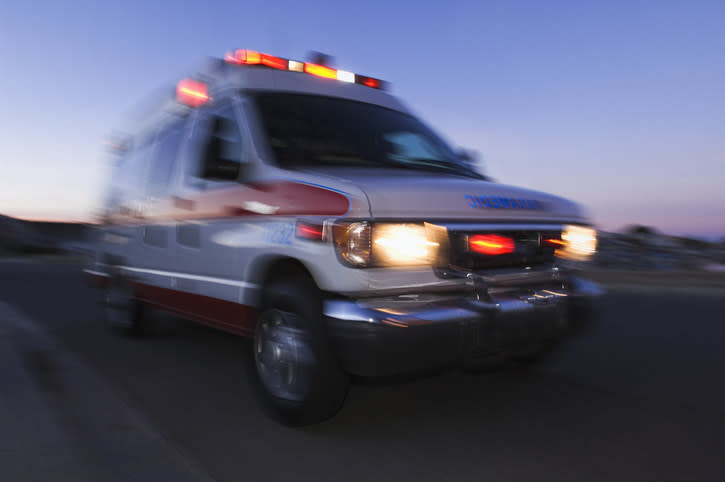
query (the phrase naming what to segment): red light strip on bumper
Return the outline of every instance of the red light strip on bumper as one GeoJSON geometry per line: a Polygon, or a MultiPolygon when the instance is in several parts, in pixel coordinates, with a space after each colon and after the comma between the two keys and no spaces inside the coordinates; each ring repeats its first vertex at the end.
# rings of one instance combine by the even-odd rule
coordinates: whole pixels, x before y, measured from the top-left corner
{"type": "Polygon", "coordinates": [[[513,253],[515,249],[515,244],[513,239],[509,237],[492,234],[477,234],[471,236],[469,239],[469,246],[472,251],[483,254],[490,255],[499,255],[513,253]]]}

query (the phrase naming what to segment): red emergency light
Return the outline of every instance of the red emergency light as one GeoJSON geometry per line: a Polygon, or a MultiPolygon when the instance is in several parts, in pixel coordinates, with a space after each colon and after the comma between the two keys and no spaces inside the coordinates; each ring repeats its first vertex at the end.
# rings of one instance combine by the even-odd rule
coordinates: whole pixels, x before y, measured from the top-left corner
{"type": "Polygon", "coordinates": [[[193,107],[198,107],[209,101],[208,88],[207,84],[203,82],[187,78],[185,78],[178,83],[176,93],[178,102],[193,107]]]}
{"type": "Polygon", "coordinates": [[[267,54],[245,49],[239,49],[231,53],[227,53],[225,56],[225,62],[240,65],[262,65],[277,69],[288,70],[289,66],[289,60],[284,59],[267,54]]]}
{"type": "Polygon", "coordinates": [[[495,234],[477,234],[469,237],[469,248],[474,252],[489,255],[500,255],[513,253],[515,249],[515,242],[512,238],[495,234]]]}
{"type": "Polygon", "coordinates": [[[356,83],[364,85],[373,88],[378,89],[382,89],[382,82],[378,79],[363,76],[359,75],[356,75],[356,83]]]}

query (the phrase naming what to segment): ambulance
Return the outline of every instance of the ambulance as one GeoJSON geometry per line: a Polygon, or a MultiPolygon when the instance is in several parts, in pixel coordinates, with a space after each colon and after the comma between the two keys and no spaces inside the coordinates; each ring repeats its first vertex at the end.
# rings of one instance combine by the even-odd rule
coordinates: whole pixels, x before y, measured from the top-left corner
{"type": "Polygon", "coordinates": [[[286,425],[304,425],[326,420],[341,409],[352,377],[381,377],[450,368],[479,369],[494,360],[533,361],[584,325],[600,288],[581,277],[581,269],[596,251],[596,232],[577,204],[559,197],[495,182],[484,175],[386,91],[388,84],[376,78],[333,68],[324,58],[307,63],[250,50],[237,50],[208,63],[200,72],[179,82],[171,103],[128,143],[116,162],[104,206],[95,255],[87,271],[104,286],[104,312],[107,323],[140,334],[152,307],[251,339],[247,353],[249,377],[268,412],[286,425]]]}

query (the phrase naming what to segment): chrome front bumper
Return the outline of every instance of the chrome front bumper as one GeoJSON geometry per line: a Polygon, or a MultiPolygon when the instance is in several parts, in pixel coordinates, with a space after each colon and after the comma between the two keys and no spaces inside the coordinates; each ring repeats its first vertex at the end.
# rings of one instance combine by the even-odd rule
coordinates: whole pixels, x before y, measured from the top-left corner
{"type": "Polygon", "coordinates": [[[495,293],[489,294],[485,297],[475,295],[469,299],[463,299],[459,296],[404,296],[355,300],[326,300],[324,307],[324,314],[327,318],[339,321],[359,322],[397,326],[416,326],[432,324],[457,322],[479,317],[483,314],[497,313],[508,314],[543,311],[563,303],[591,300],[603,294],[603,290],[594,282],[579,278],[571,278],[571,289],[551,289],[523,290],[518,293],[508,293],[497,297],[495,293]]]}
{"type": "Polygon", "coordinates": [[[565,288],[561,286],[530,289],[495,288],[482,290],[476,288],[468,295],[418,295],[352,300],[329,300],[325,302],[324,311],[330,334],[344,367],[352,373],[362,375],[390,375],[464,363],[472,357],[498,355],[516,351],[517,347],[555,339],[583,328],[590,317],[592,301],[604,293],[596,283],[578,278],[569,278],[565,288]]]}

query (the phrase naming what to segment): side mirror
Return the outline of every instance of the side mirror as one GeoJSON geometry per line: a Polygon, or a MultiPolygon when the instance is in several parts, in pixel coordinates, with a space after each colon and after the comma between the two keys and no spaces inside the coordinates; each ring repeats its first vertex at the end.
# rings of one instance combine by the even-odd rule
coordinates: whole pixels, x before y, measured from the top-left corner
{"type": "Polygon", "coordinates": [[[202,163],[200,175],[202,179],[222,181],[235,181],[239,179],[241,171],[241,166],[240,161],[225,159],[221,156],[222,139],[212,136],[205,150],[202,163]]]}
{"type": "Polygon", "coordinates": [[[487,180],[492,181],[493,179],[488,176],[485,172],[483,163],[480,159],[480,155],[477,151],[468,149],[461,148],[456,150],[456,154],[461,161],[470,169],[475,172],[480,174],[487,180]]]}
{"type": "Polygon", "coordinates": [[[479,162],[479,154],[475,151],[461,148],[456,151],[457,156],[467,165],[471,168],[474,169],[479,162]]]}

